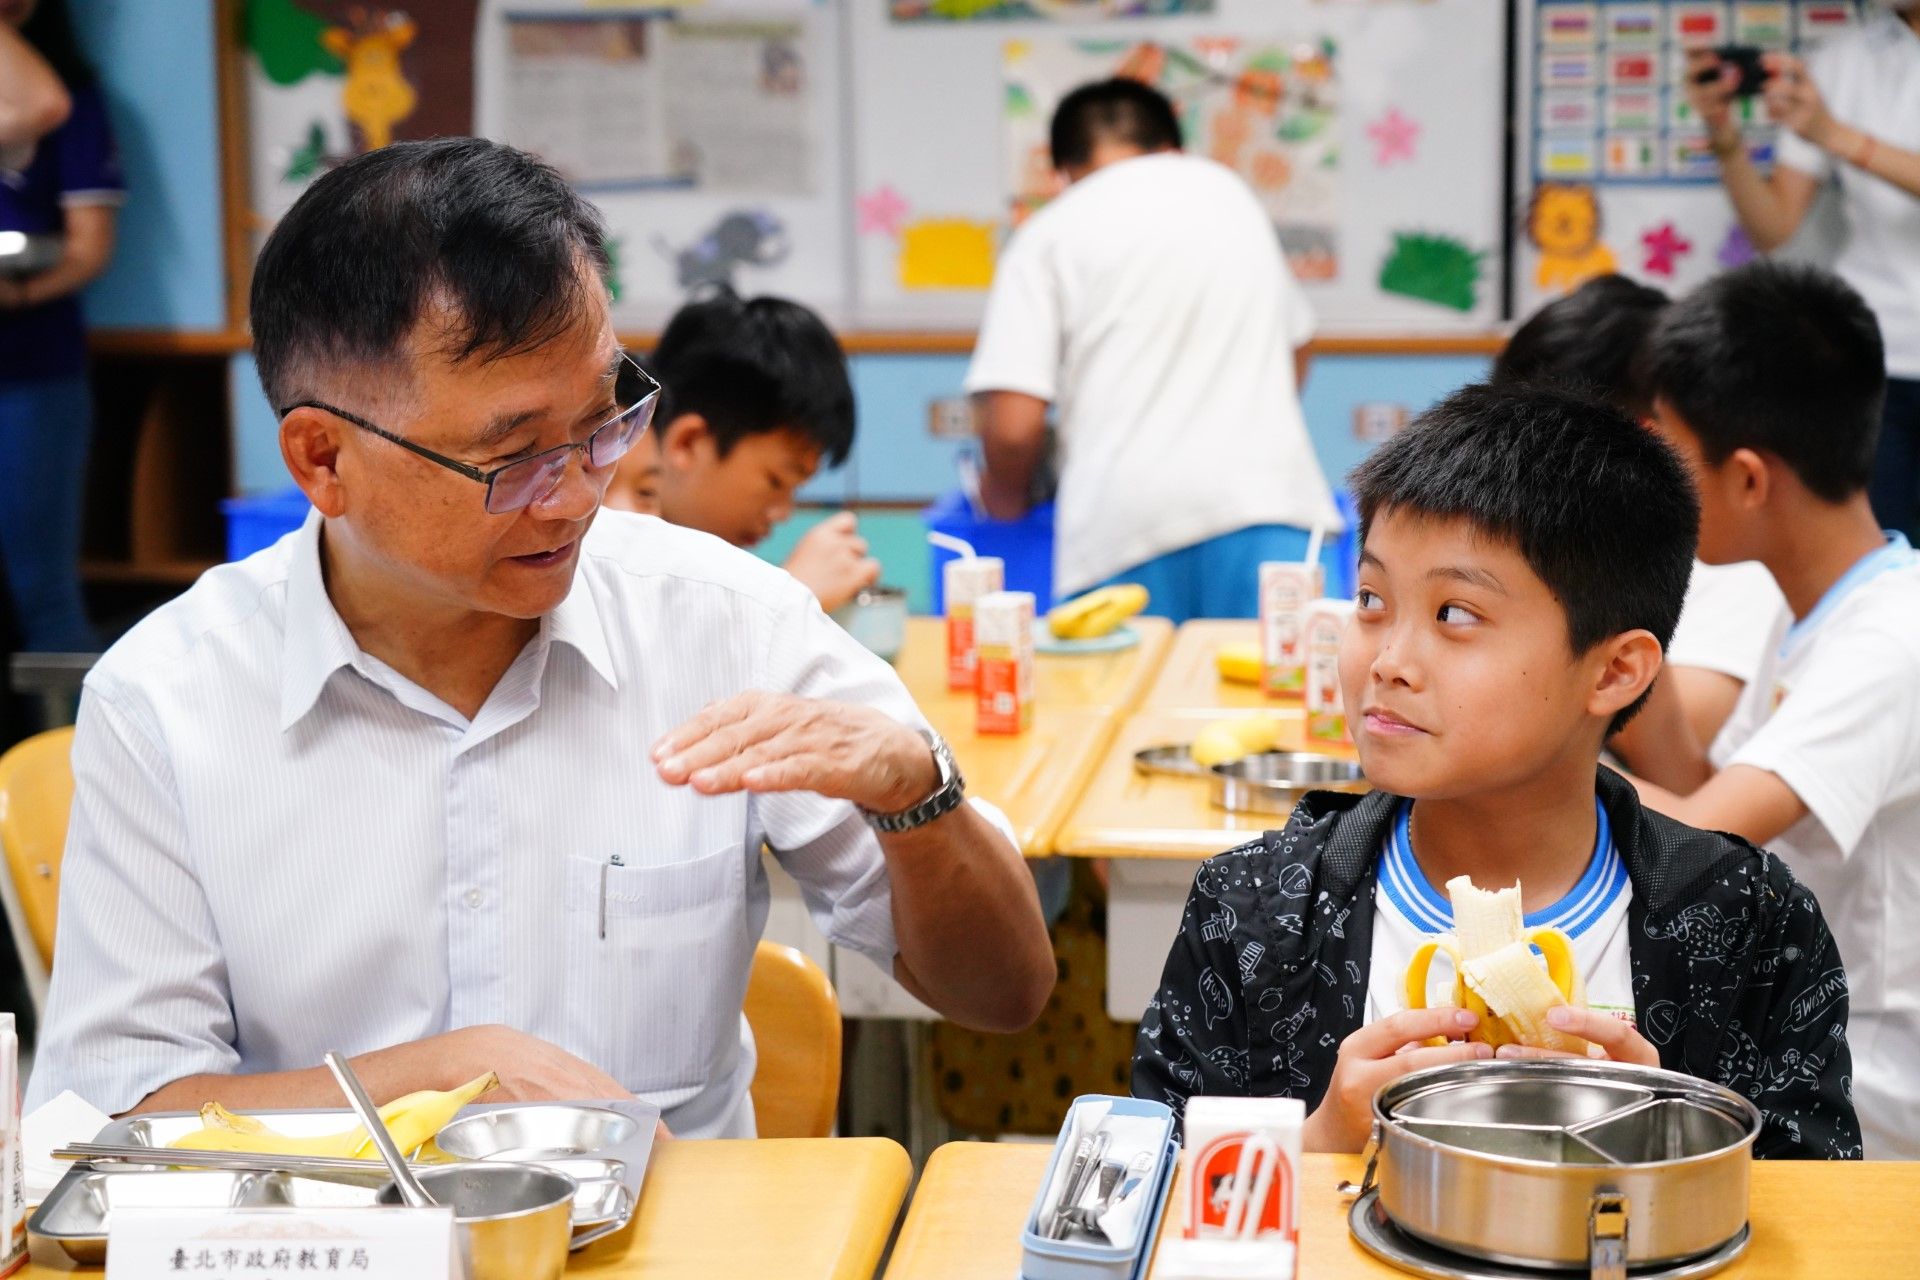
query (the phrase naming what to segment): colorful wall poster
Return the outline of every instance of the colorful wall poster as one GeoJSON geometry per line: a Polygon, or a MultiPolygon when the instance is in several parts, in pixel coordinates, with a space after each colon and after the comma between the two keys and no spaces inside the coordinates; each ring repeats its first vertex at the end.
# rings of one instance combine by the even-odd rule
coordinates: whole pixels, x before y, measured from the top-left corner
{"type": "MultiPolygon", "coordinates": [[[[1715,184],[1718,170],[1704,127],[1688,102],[1684,80],[1688,50],[1744,44],[1768,52],[1803,52],[1825,35],[1856,20],[1852,0],[1537,0],[1533,46],[1531,168],[1534,181],[1618,185],[1653,183],[1715,184]]],[[[1771,165],[1777,133],[1757,96],[1735,99],[1745,145],[1757,165],[1771,165]]]]}
{"type": "Polygon", "coordinates": [[[623,15],[618,13],[553,15],[531,11],[507,13],[501,139],[543,156],[585,191],[679,187],[752,196],[807,195],[815,189],[815,146],[809,97],[814,91],[805,18],[749,19],[623,15]]]}
{"type": "Polygon", "coordinates": [[[1187,150],[1212,158],[1242,174],[1272,216],[1295,276],[1307,281],[1331,281],[1339,276],[1340,179],[1338,49],[1333,39],[1218,36],[1166,42],[1041,39],[1008,42],[1003,52],[1004,179],[1010,217],[1015,225],[1057,193],[1049,152],[1047,126],[1058,100],[1078,84],[1115,75],[1129,76],[1159,88],[1171,98],[1179,114],[1187,150]]]}
{"type": "Polygon", "coordinates": [[[1212,13],[1215,0],[889,0],[889,11],[892,21],[906,23],[922,22],[945,23],[1032,19],[1078,21],[1212,13]]]}

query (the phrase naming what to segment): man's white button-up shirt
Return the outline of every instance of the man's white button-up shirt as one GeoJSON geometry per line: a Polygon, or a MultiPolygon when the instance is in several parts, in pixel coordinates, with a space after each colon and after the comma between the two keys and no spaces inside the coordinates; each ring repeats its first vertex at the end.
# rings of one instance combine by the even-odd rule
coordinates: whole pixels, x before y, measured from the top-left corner
{"type": "Polygon", "coordinates": [[[573,586],[471,720],[359,648],[329,601],[320,574],[318,517],[267,551],[214,570],[115,644],[87,679],[73,752],[76,789],[62,882],[55,966],[28,1107],[69,1088],[113,1114],[182,1076],[310,1068],[329,1050],[358,1053],[478,1023],[508,1023],[587,1059],[663,1109],[670,1128],[689,1136],[750,1134],[753,1051],[739,1014],[751,958],[768,910],[763,841],[798,882],[821,930],[890,970],[896,953],[889,882],[879,845],[853,806],[810,794],[706,797],[662,783],[648,758],[652,743],[714,700],[754,688],[869,704],[912,726],[925,724],[892,670],[848,638],[789,575],[715,539],[649,518],[603,511],[584,540],[573,586]]]}

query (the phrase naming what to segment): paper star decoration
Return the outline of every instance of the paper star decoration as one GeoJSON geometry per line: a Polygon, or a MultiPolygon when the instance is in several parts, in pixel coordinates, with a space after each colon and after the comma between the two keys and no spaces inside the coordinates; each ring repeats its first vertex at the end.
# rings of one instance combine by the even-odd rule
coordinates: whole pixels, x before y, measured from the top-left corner
{"type": "Polygon", "coordinates": [[[1374,143],[1376,164],[1384,168],[1398,161],[1414,161],[1417,157],[1416,147],[1421,131],[1419,123],[1403,114],[1397,107],[1390,107],[1384,115],[1367,125],[1367,133],[1374,143]]]}
{"type": "Polygon", "coordinates": [[[1732,269],[1755,260],[1758,252],[1744,229],[1735,223],[1729,230],[1717,254],[1717,261],[1723,268],[1732,269]]]}
{"type": "Polygon", "coordinates": [[[1672,277],[1675,273],[1678,257],[1692,251],[1694,245],[1678,232],[1669,220],[1653,230],[1644,232],[1640,238],[1646,251],[1642,269],[1651,274],[1672,277]]]}
{"type": "Polygon", "coordinates": [[[885,185],[856,198],[858,233],[862,235],[878,234],[897,237],[910,207],[905,199],[890,185],[885,185]]]}

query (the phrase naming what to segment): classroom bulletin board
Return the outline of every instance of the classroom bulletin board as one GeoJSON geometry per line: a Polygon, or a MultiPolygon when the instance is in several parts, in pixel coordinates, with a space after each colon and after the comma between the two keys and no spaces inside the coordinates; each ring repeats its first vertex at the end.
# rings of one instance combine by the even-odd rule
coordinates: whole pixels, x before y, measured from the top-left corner
{"type": "Polygon", "coordinates": [[[1177,103],[1188,148],[1240,171],[1271,212],[1279,239],[1330,335],[1481,333],[1501,319],[1507,7],[1492,0],[698,0],[673,8],[639,0],[243,0],[249,229],[256,243],[313,178],[346,157],[389,140],[474,131],[530,148],[550,160],[599,205],[608,221],[618,324],[631,331],[657,327],[690,290],[715,282],[803,299],[843,329],[966,330],[978,321],[1000,248],[1056,188],[1045,156],[1046,122],[1060,95],[1083,80],[1124,73],[1158,85],[1177,103]]]}
{"type": "MultiPolygon", "coordinates": [[[[1518,64],[1516,180],[1520,222],[1515,254],[1516,313],[1522,316],[1593,275],[1615,270],[1677,296],[1714,273],[1754,259],[1758,252],[1733,217],[1703,125],[1692,113],[1682,80],[1687,47],[1738,44],[1803,55],[1859,19],[1858,7],[1846,0],[1524,0],[1517,28],[1518,64]]],[[[1837,209],[1828,197],[1816,209],[1784,256],[1819,262],[1831,259],[1843,231],[1837,209]]],[[[1772,164],[1778,134],[1757,97],[1738,101],[1735,111],[1749,155],[1762,169],[1772,164]]]]}

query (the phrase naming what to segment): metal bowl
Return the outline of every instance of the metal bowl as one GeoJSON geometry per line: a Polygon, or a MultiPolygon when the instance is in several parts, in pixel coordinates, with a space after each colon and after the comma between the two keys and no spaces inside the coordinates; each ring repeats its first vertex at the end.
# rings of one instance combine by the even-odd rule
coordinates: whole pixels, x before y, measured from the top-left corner
{"type": "Polygon", "coordinates": [[[545,1162],[598,1155],[637,1136],[638,1123],[632,1118],[607,1108],[562,1104],[517,1107],[465,1116],[444,1127],[435,1139],[441,1151],[457,1159],[528,1162],[545,1162]]]}
{"type": "MultiPolygon", "coordinates": [[[[573,1242],[572,1211],[577,1185],[573,1177],[537,1166],[500,1163],[471,1163],[416,1170],[421,1184],[436,1203],[452,1206],[467,1280],[561,1280],[573,1242]]],[[[384,1204],[402,1204],[398,1188],[389,1183],[379,1191],[378,1202],[384,1204]]]]}
{"type": "Polygon", "coordinates": [[[1760,1112],[1732,1090],[1682,1074],[1603,1061],[1470,1062],[1411,1074],[1383,1087],[1374,1099],[1374,1153],[1366,1178],[1395,1227],[1419,1240],[1461,1254],[1507,1266],[1596,1269],[1608,1261],[1637,1268],[1669,1265],[1721,1251],[1746,1228],[1751,1149],[1761,1127],[1760,1112]]]}
{"type": "Polygon", "coordinates": [[[884,660],[892,663],[904,646],[908,615],[908,594],[904,588],[880,585],[862,590],[854,599],[833,611],[831,616],[861,644],[884,660]]]}
{"type": "Polygon", "coordinates": [[[1211,769],[1193,759],[1189,744],[1180,743],[1150,747],[1135,751],[1133,758],[1135,771],[1144,774],[1161,774],[1186,777],[1204,778],[1211,776],[1211,769]]]}
{"type": "Polygon", "coordinates": [[[1216,806],[1236,813],[1290,814],[1301,798],[1310,790],[1363,791],[1367,786],[1364,774],[1358,762],[1323,755],[1299,752],[1267,752],[1212,767],[1212,800],[1216,806]]]}
{"type": "Polygon", "coordinates": [[[15,231],[0,231],[0,276],[25,277],[39,274],[57,265],[63,256],[65,237],[59,233],[23,233],[15,231]]]}

